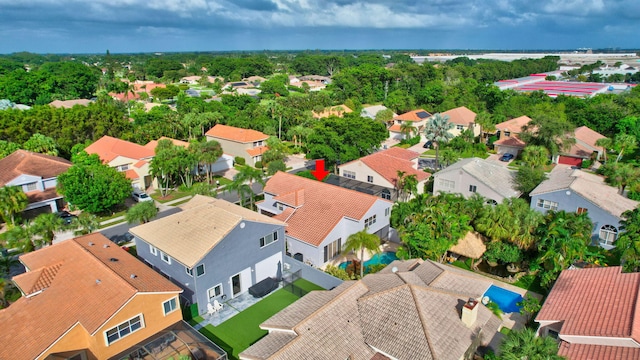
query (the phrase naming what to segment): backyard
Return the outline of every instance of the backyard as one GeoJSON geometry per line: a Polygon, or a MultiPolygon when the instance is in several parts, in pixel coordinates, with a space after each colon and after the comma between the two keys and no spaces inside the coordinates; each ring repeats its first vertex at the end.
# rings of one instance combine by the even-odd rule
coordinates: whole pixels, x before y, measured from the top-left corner
{"type": "MultiPolygon", "coordinates": [[[[267,331],[260,329],[259,325],[266,320],[281,310],[293,303],[301,297],[295,295],[287,289],[279,289],[245,310],[219,325],[215,326],[209,324],[198,330],[227,352],[230,359],[238,359],[238,355],[244,350],[267,334],[267,331]]],[[[294,282],[295,286],[302,289],[306,292],[314,290],[320,290],[324,289],[304,279],[300,279],[294,282]]],[[[193,321],[198,322],[205,321],[202,317],[196,317],[193,321]]]]}

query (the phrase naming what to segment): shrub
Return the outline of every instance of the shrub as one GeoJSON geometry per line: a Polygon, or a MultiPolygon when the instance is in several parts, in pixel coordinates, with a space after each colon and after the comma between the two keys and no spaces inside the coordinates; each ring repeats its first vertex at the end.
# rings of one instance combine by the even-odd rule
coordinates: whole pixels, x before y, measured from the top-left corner
{"type": "Polygon", "coordinates": [[[179,84],[178,87],[180,90],[184,91],[189,89],[189,85],[187,84],[179,84]]]}
{"type": "Polygon", "coordinates": [[[237,156],[236,155],[235,159],[234,159],[236,164],[240,165],[244,165],[246,164],[246,160],[243,157],[237,156]]]}
{"type": "Polygon", "coordinates": [[[261,169],[263,166],[262,161],[256,161],[255,166],[255,168],[257,168],[261,169]]]}
{"type": "Polygon", "coordinates": [[[327,265],[325,268],[325,272],[333,276],[342,280],[351,280],[351,278],[347,272],[345,270],[333,265],[327,265]]]}

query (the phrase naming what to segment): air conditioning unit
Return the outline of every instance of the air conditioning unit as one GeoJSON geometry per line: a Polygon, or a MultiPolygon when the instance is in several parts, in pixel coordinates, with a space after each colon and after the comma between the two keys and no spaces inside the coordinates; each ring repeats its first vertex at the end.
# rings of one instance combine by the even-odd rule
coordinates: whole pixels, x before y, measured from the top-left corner
{"type": "Polygon", "coordinates": [[[290,266],[291,267],[289,263],[284,263],[284,270],[290,270],[290,266]]]}

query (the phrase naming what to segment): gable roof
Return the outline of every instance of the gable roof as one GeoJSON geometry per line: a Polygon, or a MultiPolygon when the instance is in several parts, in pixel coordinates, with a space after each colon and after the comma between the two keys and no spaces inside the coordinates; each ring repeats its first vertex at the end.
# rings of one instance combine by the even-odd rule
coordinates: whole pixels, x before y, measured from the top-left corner
{"type": "Polygon", "coordinates": [[[153,149],[134,143],[105,135],[94,143],[85,148],[85,152],[89,154],[97,154],[103,162],[107,163],[119,156],[137,160],[154,157],[155,153],[153,149]]]}
{"type": "Polygon", "coordinates": [[[481,343],[488,344],[497,331],[501,322],[491,311],[479,303],[477,319],[472,328],[466,327],[460,319],[462,305],[469,299],[465,286],[479,283],[483,286],[479,296],[493,283],[478,276],[470,276],[430,261],[410,260],[393,262],[380,273],[367,275],[361,281],[347,281],[330,291],[313,291],[261,324],[261,328],[270,330],[269,334],[243,352],[240,357],[252,359],[287,359],[308,357],[311,352],[315,358],[334,358],[371,359],[379,352],[397,359],[459,359],[470,346],[476,331],[482,329],[484,336],[481,343]],[[439,278],[447,275],[446,289],[439,286],[439,278]],[[392,267],[398,269],[394,274],[392,267]]]}
{"type": "MultiPolygon", "coordinates": [[[[364,107],[362,110],[361,115],[364,116],[371,117],[369,118],[375,119],[375,116],[381,111],[389,109],[386,106],[382,105],[371,105],[373,106],[364,107]]],[[[393,118],[399,116],[395,113],[393,113],[393,118]]]]}
{"type": "Polygon", "coordinates": [[[65,241],[21,256],[20,259],[30,271],[12,278],[19,288],[28,295],[21,298],[7,308],[0,311],[0,323],[3,327],[0,337],[0,344],[20,344],[20,346],[0,346],[0,358],[35,358],[62,336],[67,331],[78,323],[91,334],[98,330],[101,326],[136,294],[143,293],[173,292],[178,293],[182,290],[99,233],[95,233],[65,241]]]}
{"type": "Polygon", "coordinates": [[[524,148],[526,145],[526,143],[520,139],[517,135],[514,134],[509,137],[505,137],[498,140],[493,143],[494,147],[495,145],[502,146],[507,146],[520,148],[524,148]]]}
{"type": "Polygon", "coordinates": [[[197,195],[181,207],[184,211],[134,227],[129,230],[132,234],[152,245],[182,264],[189,268],[193,267],[205,256],[239,224],[244,221],[250,221],[276,225],[284,225],[284,223],[275,219],[255,212],[223,200],[197,195]]]}
{"type": "Polygon", "coordinates": [[[94,101],[87,99],[74,99],[72,100],[56,100],[52,101],[49,105],[57,108],[71,108],[76,105],[87,106],[94,101]]]}
{"type": "Polygon", "coordinates": [[[318,246],[335,226],[345,217],[360,221],[367,212],[377,201],[390,202],[374,196],[347,189],[295,175],[282,172],[278,172],[267,181],[264,192],[278,198],[280,202],[293,207],[299,206],[286,220],[287,225],[286,233],[290,236],[305,242],[314,246],[318,246]],[[290,200],[285,194],[294,194],[300,190],[304,190],[304,203],[300,205],[290,200]]]}
{"type": "Polygon", "coordinates": [[[268,137],[268,135],[258,131],[250,129],[246,129],[235,127],[220,124],[214,125],[214,127],[207,131],[205,135],[213,137],[244,143],[248,143],[256,141],[266,140],[268,137]]]}
{"type": "MultiPolygon", "coordinates": [[[[419,157],[419,153],[397,147],[392,148],[369,155],[354,161],[360,161],[377,173],[394,186],[398,178],[397,171],[404,171],[406,176],[411,175],[415,175],[417,180],[420,182],[429,178],[431,174],[414,168],[414,163],[410,161],[419,157]]],[[[340,166],[341,167],[350,163],[348,163],[340,166]]]]}
{"type": "Polygon", "coordinates": [[[442,116],[449,116],[449,122],[459,125],[469,126],[470,124],[475,123],[476,113],[467,108],[463,106],[456,108],[441,113],[442,116]]]}
{"type": "Polygon", "coordinates": [[[160,139],[150,141],[150,142],[143,146],[153,150],[155,154],[155,149],[157,146],[159,141],[162,140],[170,140],[175,146],[179,146],[187,148],[189,145],[189,143],[185,141],[175,139],[163,136],[159,138],[160,139]]]}
{"type": "Polygon", "coordinates": [[[514,197],[518,197],[521,193],[515,189],[515,178],[516,172],[494,162],[474,157],[463,159],[444,169],[434,174],[436,178],[444,174],[457,172],[462,170],[505,198],[514,197]]]}
{"type": "Polygon", "coordinates": [[[599,268],[573,269],[565,270],[559,276],[536,318],[536,322],[562,322],[561,335],[593,336],[631,338],[640,342],[640,303],[637,298],[640,287],[640,273],[622,273],[622,267],[603,267],[599,268]]]}
{"type": "Polygon", "coordinates": [[[426,111],[422,109],[418,109],[412,111],[401,114],[395,117],[394,120],[411,121],[417,122],[418,121],[422,121],[426,119],[432,115],[426,111]]]}
{"type": "Polygon", "coordinates": [[[17,150],[0,160],[0,187],[21,175],[30,175],[40,177],[44,179],[54,178],[62,173],[66,172],[69,167],[73,164],[65,159],[59,157],[26,151],[27,150],[17,150]]]}
{"type": "Polygon", "coordinates": [[[538,185],[530,194],[530,196],[541,195],[547,193],[566,190],[572,190],[602,209],[615,216],[621,218],[622,213],[627,210],[631,210],[637,207],[640,203],[623,196],[619,194],[617,188],[606,184],[603,177],[593,174],[588,173],[579,169],[575,169],[567,165],[557,164],[548,175],[548,178],[538,185]]]}
{"type": "Polygon", "coordinates": [[[605,138],[605,136],[593,130],[586,126],[582,126],[575,129],[574,134],[575,139],[580,141],[584,143],[593,148],[601,148],[596,145],[597,140],[605,138]]]}
{"type": "Polygon", "coordinates": [[[508,131],[517,134],[523,132],[523,127],[528,124],[531,120],[531,118],[524,116],[519,116],[521,117],[514,118],[495,125],[495,129],[502,131],[508,131]]]}

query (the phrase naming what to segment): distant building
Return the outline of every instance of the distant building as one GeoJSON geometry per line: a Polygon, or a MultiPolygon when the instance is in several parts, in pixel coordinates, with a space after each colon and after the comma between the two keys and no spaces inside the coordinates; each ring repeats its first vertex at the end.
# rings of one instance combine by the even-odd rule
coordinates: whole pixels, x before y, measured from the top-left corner
{"type": "Polygon", "coordinates": [[[421,135],[426,125],[427,121],[431,114],[422,109],[417,109],[394,117],[394,122],[389,129],[390,137],[397,140],[401,140],[405,138],[405,134],[403,134],[402,129],[403,128],[402,123],[409,123],[414,128],[412,136],[421,135]]]}
{"type": "Polygon", "coordinates": [[[263,155],[268,149],[266,142],[269,136],[259,131],[255,130],[239,128],[220,124],[219,123],[205,133],[207,140],[214,140],[219,142],[225,153],[237,157],[241,157],[245,159],[246,163],[251,166],[255,166],[256,162],[261,161],[263,155]]]}

